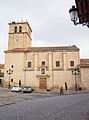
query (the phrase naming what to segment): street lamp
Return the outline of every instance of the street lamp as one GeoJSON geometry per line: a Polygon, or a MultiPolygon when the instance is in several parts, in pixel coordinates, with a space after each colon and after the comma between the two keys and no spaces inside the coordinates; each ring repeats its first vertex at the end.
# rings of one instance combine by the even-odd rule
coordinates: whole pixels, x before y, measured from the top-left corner
{"type": "Polygon", "coordinates": [[[84,25],[88,27],[89,27],[89,0],[75,0],[76,6],[77,7],[73,6],[72,7],[69,11],[71,20],[72,21],[74,22],[74,25],[82,24],[84,27],[84,25]]]}
{"type": "Polygon", "coordinates": [[[9,80],[8,89],[10,89],[10,75],[13,74],[13,70],[9,69],[10,70],[6,71],[9,76],[9,80]]]}
{"type": "Polygon", "coordinates": [[[78,18],[78,13],[77,8],[74,7],[76,6],[71,6],[73,7],[69,10],[71,21],[75,22],[74,23],[74,25],[80,24],[77,22],[78,18]]]}
{"type": "Polygon", "coordinates": [[[72,70],[72,75],[75,75],[75,91],[77,91],[78,90],[77,85],[76,75],[79,75],[80,73],[80,71],[78,70],[74,70],[73,72],[72,70]]]}

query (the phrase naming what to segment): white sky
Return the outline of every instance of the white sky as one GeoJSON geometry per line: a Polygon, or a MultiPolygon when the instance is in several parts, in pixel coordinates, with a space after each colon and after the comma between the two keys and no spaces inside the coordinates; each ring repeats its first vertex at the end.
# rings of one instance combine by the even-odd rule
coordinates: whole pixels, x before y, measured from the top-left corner
{"type": "Polygon", "coordinates": [[[20,22],[22,19],[22,17],[24,21],[28,21],[33,31],[32,34],[32,46],[63,46],[75,45],[79,47],[80,49],[80,57],[83,58],[89,58],[89,53],[88,55],[89,47],[89,28],[85,27],[80,26],[82,25],[74,26],[70,19],[69,12],[69,10],[75,2],[74,1],[76,0],[0,0],[0,63],[4,63],[4,53],[3,51],[8,49],[8,34],[9,28],[8,23],[13,21],[20,22]]]}

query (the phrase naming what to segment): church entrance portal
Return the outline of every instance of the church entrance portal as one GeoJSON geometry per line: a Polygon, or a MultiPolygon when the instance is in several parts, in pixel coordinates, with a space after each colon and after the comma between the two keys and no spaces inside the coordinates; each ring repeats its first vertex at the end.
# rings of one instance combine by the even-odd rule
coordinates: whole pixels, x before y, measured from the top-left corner
{"type": "Polygon", "coordinates": [[[40,84],[39,88],[42,89],[47,89],[47,79],[45,78],[40,78],[40,82],[39,86],[40,84]]]}

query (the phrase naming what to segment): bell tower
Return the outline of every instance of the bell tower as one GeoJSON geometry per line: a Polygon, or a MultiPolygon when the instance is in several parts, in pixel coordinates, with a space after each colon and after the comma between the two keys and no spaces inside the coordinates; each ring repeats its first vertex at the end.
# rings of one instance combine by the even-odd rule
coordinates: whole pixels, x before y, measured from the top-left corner
{"type": "Polygon", "coordinates": [[[9,23],[9,36],[8,45],[8,49],[19,48],[24,48],[31,47],[31,41],[32,41],[31,37],[31,33],[32,31],[30,26],[28,22],[19,22],[21,23],[11,22],[13,23],[9,23]]]}

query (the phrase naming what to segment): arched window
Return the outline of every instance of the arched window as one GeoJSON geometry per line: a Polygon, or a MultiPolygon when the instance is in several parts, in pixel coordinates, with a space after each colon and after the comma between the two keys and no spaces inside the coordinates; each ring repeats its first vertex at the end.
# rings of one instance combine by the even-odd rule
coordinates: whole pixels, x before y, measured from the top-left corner
{"type": "Polygon", "coordinates": [[[14,32],[17,33],[17,27],[15,27],[14,32]]]}
{"type": "Polygon", "coordinates": [[[19,32],[22,32],[22,27],[20,25],[19,30],[19,32]]]}

